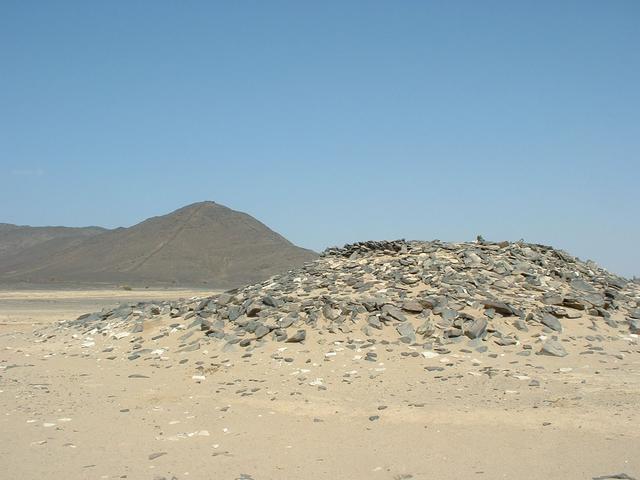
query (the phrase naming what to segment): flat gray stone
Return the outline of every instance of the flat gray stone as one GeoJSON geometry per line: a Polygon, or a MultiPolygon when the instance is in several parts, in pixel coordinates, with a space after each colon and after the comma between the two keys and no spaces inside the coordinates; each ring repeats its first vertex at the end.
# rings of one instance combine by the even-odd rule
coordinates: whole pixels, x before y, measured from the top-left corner
{"type": "Polygon", "coordinates": [[[277,302],[272,296],[266,295],[268,296],[263,297],[262,302],[266,305],[274,308],[278,306],[277,302]]]}
{"type": "Polygon", "coordinates": [[[369,315],[367,321],[368,325],[379,330],[380,330],[384,327],[383,326],[378,316],[376,315],[369,315]]]}
{"type": "Polygon", "coordinates": [[[470,323],[465,323],[464,330],[464,334],[468,337],[472,339],[478,338],[482,337],[485,333],[488,325],[488,321],[484,318],[473,319],[470,323]]]}
{"type": "Polygon", "coordinates": [[[295,334],[289,337],[285,342],[288,343],[296,343],[303,342],[306,338],[306,331],[304,330],[298,330],[295,334]]]}
{"type": "Polygon", "coordinates": [[[421,313],[424,309],[422,305],[417,301],[413,300],[408,300],[404,301],[401,308],[405,311],[412,313],[421,313]]]}
{"type": "Polygon", "coordinates": [[[397,332],[401,335],[401,340],[405,343],[415,343],[416,340],[415,331],[413,327],[410,322],[404,322],[397,325],[396,328],[397,332]]]}
{"type": "Polygon", "coordinates": [[[554,316],[550,314],[546,313],[543,313],[542,320],[541,319],[542,324],[553,330],[558,332],[562,332],[563,330],[562,325],[558,319],[554,316]]]}
{"type": "Polygon", "coordinates": [[[267,326],[263,325],[259,325],[254,332],[256,339],[259,339],[267,335],[271,331],[267,326]]]}
{"type": "Polygon", "coordinates": [[[401,311],[401,310],[396,307],[392,305],[387,304],[382,307],[382,312],[386,314],[397,321],[404,322],[408,319],[406,317],[401,311]]]}
{"type": "Polygon", "coordinates": [[[548,339],[542,346],[541,350],[538,353],[542,355],[546,355],[559,357],[563,357],[568,355],[567,351],[564,348],[559,341],[552,339],[548,339]]]}

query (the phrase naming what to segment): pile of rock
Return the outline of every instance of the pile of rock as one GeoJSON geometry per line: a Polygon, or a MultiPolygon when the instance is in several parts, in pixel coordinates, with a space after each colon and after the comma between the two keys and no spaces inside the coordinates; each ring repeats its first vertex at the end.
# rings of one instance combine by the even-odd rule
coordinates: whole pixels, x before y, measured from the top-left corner
{"type": "Polygon", "coordinates": [[[481,240],[471,243],[399,241],[363,242],[329,249],[316,261],[267,281],[210,297],[171,302],[134,304],[87,315],[60,325],[62,329],[73,328],[96,334],[130,335],[141,334],[157,319],[166,319],[166,325],[153,339],[179,332],[183,349],[204,341],[221,341],[228,348],[257,346],[269,340],[277,342],[302,342],[312,335],[334,335],[343,338],[359,337],[426,346],[436,351],[463,340],[470,342],[478,352],[486,351],[487,345],[502,347],[519,346],[531,351],[530,342],[521,342],[522,338],[539,338],[537,353],[559,356],[567,355],[558,337],[572,334],[577,322],[586,323],[595,334],[636,335],[640,333],[640,285],[612,274],[590,262],[585,262],[548,246],[523,243],[492,243],[481,240]],[[201,332],[197,341],[185,342],[196,332],[201,332]]]}
{"type": "Polygon", "coordinates": [[[369,254],[373,252],[394,254],[393,253],[401,252],[406,253],[407,251],[407,243],[403,238],[402,240],[390,241],[372,241],[358,242],[351,244],[347,244],[342,247],[331,247],[325,250],[321,255],[324,256],[338,256],[349,257],[354,259],[361,255],[369,254]]]}

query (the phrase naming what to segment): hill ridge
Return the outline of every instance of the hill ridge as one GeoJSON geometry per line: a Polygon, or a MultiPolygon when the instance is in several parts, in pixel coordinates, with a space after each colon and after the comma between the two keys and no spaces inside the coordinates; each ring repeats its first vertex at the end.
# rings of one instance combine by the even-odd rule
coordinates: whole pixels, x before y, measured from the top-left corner
{"type": "Polygon", "coordinates": [[[203,204],[199,204],[190,215],[179,227],[175,232],[176,233],[171,234],[169,240],[161,242],[155,249],[150,252],[148,256],[142,260],[139,264],[132,267],[127,270],[131,271],[141,267],[145,263],[152,257],[161,250],[165,247],[165,245],[175,239],[189,222],[197,212],[203,208],[203,204]]]}
{"type": "Polygon", "coordinates": [[[255,281],[300,265],[317,257],[316,253],[296,246],[261,222],[246,214],[213,202],[197,202],[175,210],[165,215],[150,217],[130,227],[107,230],[80,241],[76,241],[56,249],[50,254],[42,249],[31,252],[38,262],[32,262],[29,257],[21,256],[14,261],[4,262],[12,268],[5,268],[0,262],[0,282],[12,283],[19,282],[54,284],[61,282],[83,284],[112,284],[133,283],[137,284],[204,285],[218,288],[236,286],[255,281]]]}

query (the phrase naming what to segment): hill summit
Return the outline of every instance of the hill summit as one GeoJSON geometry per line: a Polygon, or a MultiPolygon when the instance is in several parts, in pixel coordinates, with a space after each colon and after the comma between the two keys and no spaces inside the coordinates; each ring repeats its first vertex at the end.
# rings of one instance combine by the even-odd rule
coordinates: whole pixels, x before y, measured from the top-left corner
{"type": "Polygon", "coordinates": [[[76,237],[68,248],[51,248],[50,242],[43,242],[32,247],[26,256],[23,250],[18,258],[6,259],[0,263],[0,280],[6,282],[51,283],[90,283],[168,284],[195,285],[205,283],[211,287],[226,288],[263,280],[273,275],[301,265],[317,257],[314,252],[296,246],[248,214],[236,211],[214,202],[207,201],[189,205],[164,216],[154,217],[128,228],[119,228],[85,236],[80,242],[76,237]]]}

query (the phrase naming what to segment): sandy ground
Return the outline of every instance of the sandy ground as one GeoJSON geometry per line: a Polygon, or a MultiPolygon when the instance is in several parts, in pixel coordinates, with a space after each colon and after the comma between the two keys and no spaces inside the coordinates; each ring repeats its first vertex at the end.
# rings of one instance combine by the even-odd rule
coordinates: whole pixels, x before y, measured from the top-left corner
{"type": "Polygon", "coordinates": [[[364,361],[364,353],[327,335],[298,344],[266,343],[256,348],[222,351],[218,342],[201,342],[196,350],[179,352],[177,336],[152,339],[160,324],[144,330],[144,346],[158,349],[132,361],[122,355],[135,341],[129,337],[116,340],[101,336],[74,338],[60,334],[47,338],[32,336],[30,329],[72,313],[70,318],[117,300],[188,297],[189,292],[123,292],[112,293],[64,292],[21,295],[7,292],[0,294],[0,313],[5,320],[0,335],[0,475],[8,479],[237,479],[585,479],[622,473],[640,479],[640,354],[622,340],[610,340],[587,356],[577,341],[567,345],[569,357],[517,356],[515,349],[500,347],[494,356],[475,354],[460,345],[446,355],[430,358],[412,356],[412,347],[402,344],[376,345],[377,362],[364,361]]]}
{"type": "Polygon", "coordinates": [[[63,320],[73,319],[86,312],[98,311],[105,307],[116,305],[120,303],[135,303],[143,301],[162,300],[173,300],[213,294],[215,291],[179,289],[137,289],[128,291],[121,289],[104,289],[82,290],[67,289],[63,290],[38,289],[30,290],[0,290],[0,333],[17,329],[28,331],[37,326],[63,320]]]}

